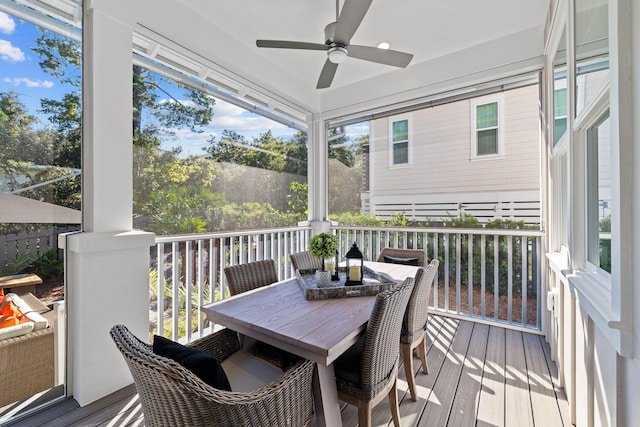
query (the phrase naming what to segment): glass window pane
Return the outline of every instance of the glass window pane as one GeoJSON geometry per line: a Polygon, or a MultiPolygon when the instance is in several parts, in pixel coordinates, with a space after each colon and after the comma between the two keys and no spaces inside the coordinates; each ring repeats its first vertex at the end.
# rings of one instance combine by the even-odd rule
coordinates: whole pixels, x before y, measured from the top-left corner
{"type": "MultiPolygon", "coordinates": [[[[66,2],[70,16],[79,17],[74,23],[68,17],[63,24],[54,7],[39,11],[15,1],[0,2],[0,59],[2,74],[0,83],[0,208],[0,276],[35,272],[42,281],[31,291],[40,305],[50,306],[55,300],[64,306],[66,290],[65,261],[58,244],[60,234],[81,230],[82,184],[81,180],[82,124],[82,88],[81,1],[66,2]]],[[[53,335],[67,329],[66,320],[35,333],[28,338],[2,341],[3,374],[9,374],[3,385],[9,392],[1,396],[0,424],[9,423],[65,395],[67,342],[62,338],[54,356],[53,335]],[[45,353],[30,360],[26,352],[31,350],[45,353]]]]}
{"type": "Polygon", "coordinates": [[[554,120],[554,145],[558,142],[561,137],[566,133],[567,127],[567,119],[566,117],[564,118],[558,118],[554,120]]]}
{"type": "Polygon", "coordinates": [[[402,141],[408,141],[408,120],[399,121],[393,122],[393,137],[392,135],[393,142],[402,141]]]}
{"type": "MultiPolygon", "coordinates": [[[[134,139],[134,227],[162,235],[197,233],[292,226],[307,218],[307,135],[265,118],[256,123],[262,124],[256,129],[253,113],[235,107],[200,90],[184,87],[170,77],[134,66],[134,80],[137,84],[133,99],[136,123],[134,139]],[[174,103],[165,102],[167,95],[179,101],[174,103]]],[[[344,162],[352,162],[353,153],[346,149],[335,149],[331,145],[330,156],[338,157],[344,162]]]]}
{"type": "Polygon", "coordinates": [[[491,130],[478,131],[478,142],[477,153],[478,155],[497,154],[497,129],[489,129],[491,130]]]}
{"type": "Polygon", "coordinates": [[[496,127],[498,124],[498,108],[497,103],[492,103],[490,104],[480,105],[476,107],[477,113],[476,128],[479,129],[490,127],[496,127]]]}
{"type": "Polygon", "coordinates": [[[588,260],[607,272],[611,273],[611,153],[609,116],[587,132],[588,192],[588,260]]]}
{"type": "Polygon", "coordinates": [[[393,145],[393,164],[408,164],[408,145],[407,141],[402,143],[397,143],[393,145]]]}
{"type": "Polygon", "coordinates": [[[553,66],[554,79],[553,84],[554,93],[553,116],[555,120],[554,126],[553,141],[554,146],[565,134],[567,127],[567,122],[566,118],[568,113],[568,107],[566,55],[566,30],[563,31],[559,44],[554,57],[553,66]]]}
{"type": "Polygon", "coordinates": [[[609,55],[608,32],[608,0],[576,0],[575,12],[576,88],[576,115],[580,114],[591,102],[609,80],[609,55]]]}
{"type": "Polygon", "coordinates": [[[554,95],[554,117],[563,117],[567,115],[567,93],[566,89],[561,89],[555,90],[554,95]]]}

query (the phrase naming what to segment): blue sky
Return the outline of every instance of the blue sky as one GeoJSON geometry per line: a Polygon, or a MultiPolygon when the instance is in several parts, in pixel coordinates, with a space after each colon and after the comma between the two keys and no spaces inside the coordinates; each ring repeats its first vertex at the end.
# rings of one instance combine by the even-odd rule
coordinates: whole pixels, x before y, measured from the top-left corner
{"type": "MultiPolygon", "coordinates": [[[[43,72],[40,67],[38,56],[31,50],[40,34],[39,29],[34,25],[0,12],[0,92],[14,91],[26,106],[30,114],[38,116],[42,122],[40,126],[49,126],[48,119],[38,113],[41,98],[61,99],[63,95],[73,90],[71,86],[61,83],[59,79],[43,72]]],[[[205,127],[203,133],[195,134],[186,129],[173,129],[176,135],[176,139],[163,142],[163,148],[182,147],[183,154],[203,155],[202,148],[207,145],[206,141],[213,135],[219,137],[225,128],[243,134],[249,140],[269,130],[277,137],[288,138],[293,136],[297,131],[283,125],[223,101],[216,99],[213,118],[210,124],[205,127]]],[[[347,134],[353,140],[361,134],[369,132],[368,124],[349,126],[347,134]]]]}
{"type": "Polygon", "coordinates": [[[40,98],[60,98],[71,90],[70,86],[62,84],[58,79],[43,72],[38,64],[39,58],[31,49],[34,45],[41,32],[35,26],[0,12],[0,91],[4,92],[13,91],[18,94],[22,102],[26,105],[28,110],[34,115],[40,107],[40,98]]]}

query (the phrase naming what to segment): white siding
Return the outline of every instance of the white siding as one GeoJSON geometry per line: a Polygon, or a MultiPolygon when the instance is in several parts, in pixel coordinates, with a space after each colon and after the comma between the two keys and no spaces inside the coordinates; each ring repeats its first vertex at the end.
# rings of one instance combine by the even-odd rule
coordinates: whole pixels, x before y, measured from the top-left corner
{"type": "Polygon", "coordinates": [[[504,198],[519,193],[527,193],[527,201],[539,203],[540,167],[539,152],[540,142],[538,100],[538,86],[530,86],[501,93],[501,107],[504,112],[504,150],[499,157],[471,159],[471,100],[460,101],[408,113],[412,130],[409,141],[412,152],[412,162],[409,166],[390,167],[388,152],[389,119],[379,119],[371,122],[370,148],[370,194],[372,211],[377,212],[376,201],[400,199],[416,200],[426,203],[447,202],[472,203],[474,199],[450,198],[454,195],[485,194],[478,202],[495,203],[499,201],[510,202],[504,198]]]}

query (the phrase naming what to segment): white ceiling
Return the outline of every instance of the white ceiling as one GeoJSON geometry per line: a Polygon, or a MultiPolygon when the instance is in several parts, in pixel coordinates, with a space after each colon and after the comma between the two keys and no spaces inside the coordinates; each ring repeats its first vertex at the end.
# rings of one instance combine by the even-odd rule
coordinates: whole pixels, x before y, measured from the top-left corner
{"type": "MultiPolygon", "coordinates": [[[[319,90],[314,88],[326,57],[325,52],[258,48],[255,44],[256,39],[292,40],[324,43],[324,26],[335,20],[336,4],[334,0],[174,0],[199,18],[182,26],[182,32],[192,24],[196,29],[202,21],[210,40],[196,42],[198,53],[212,58],[217,63],[272,91],[276,91],[313,111],[328,108],[337,108],[352,102],[363,102],[368,97],[378,97],[436,83],[455,76],[462,76],[540,57],[543,53],[543,31],[550,0],[374,0],[362,23],[351,42],[355,44],[374,46],[381,41],[390,41],[392,49],[412,53],[414,57],[408,68],[402,69],[349,58],[339,66],[331,88],[319,90]]],[[[172,38],[186,38],[185,34],[176,33],[172,38]]]]}

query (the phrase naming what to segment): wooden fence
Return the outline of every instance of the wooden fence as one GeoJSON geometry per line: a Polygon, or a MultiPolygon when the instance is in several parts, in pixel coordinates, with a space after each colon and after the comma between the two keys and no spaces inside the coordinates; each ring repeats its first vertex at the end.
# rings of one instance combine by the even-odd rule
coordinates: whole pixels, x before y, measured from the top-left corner
{"type": "Polygon", "coordinates": [[[24,233],[0,235],[0,269],[8,269],[18,261],[31,257],[39,256],[48,251],[58,249],[58,234],[70,232],[79,230],[79,226],[67,226],[69,227],[54,228],[24,233]]]}

